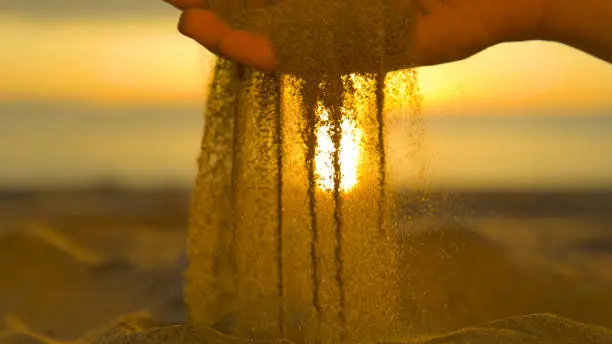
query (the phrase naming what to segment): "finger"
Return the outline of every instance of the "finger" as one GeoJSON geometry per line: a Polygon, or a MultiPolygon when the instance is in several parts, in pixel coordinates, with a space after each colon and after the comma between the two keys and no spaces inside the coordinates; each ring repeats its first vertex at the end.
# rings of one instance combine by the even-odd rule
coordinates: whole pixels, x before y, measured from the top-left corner
{"type": "Polygon", "coordinates": [[[262,71],[274,71],[276,68],[276,61],[272,46],[270,42],[265,36],[258,34],[239,30],[235,30],[223,38],[218,47],[222,55],[237,62],[262,71]]]}
{"type": "Polygon", "coordinates": [[[185,10],[189,8],[209,8],[209,1],[207,0],[163,0],[167,3],[181,10],[185,10]]]}
{"type": "Polygon", "coordinates": [[[224,37],[228,36],[232,31],[230,25],[219,18],[211,12],[203,9],[193,8],[187,8],[182,14],[179,21],[178,30],[184,35],[193,39],[209,50],[214,53],[218,50],[218,46],[224,37]]]}
{"type": "Polygon", "coordinates": [[[440,31],[438,29],[441,24],[436,17],[425,16],[425,17],[420,18],[418,24],[415,29],[410,54],[411,62],[416,66],[426,66],[435,65],[448,62],[452,59],[443,48],[443,45],[448,42],[440,35],[440,31]]]}
{"type": "Polygon", "coordinates": [[[193,39],[212,52],[216,54],[253,68],[265,71],[270,71],[274,70],[276,66],[276,62],[271,44],[268,39],[262,35],[239,30],[233,31],[229,24],[219,18],[211,12],[203,9],[190,8],[184,11],[179,22],[179,31],[183,34],[193,39]]]}
{"type": "Polygon", "coordinates": [[[417,66],[429,66],[458,61],[469,57],[489,47],[492,43],[485,39],[486,33],[472,29],[468,32],[462,32],[463,27],[460,22],[454,22],[452,18],[445,18],[434,16],[426,16],[420,19],[415,31],[412,43],[412,50],[411,50],[413,61],[417,66]],[[446,29],[440,29],[446,27],[446,29]]]}

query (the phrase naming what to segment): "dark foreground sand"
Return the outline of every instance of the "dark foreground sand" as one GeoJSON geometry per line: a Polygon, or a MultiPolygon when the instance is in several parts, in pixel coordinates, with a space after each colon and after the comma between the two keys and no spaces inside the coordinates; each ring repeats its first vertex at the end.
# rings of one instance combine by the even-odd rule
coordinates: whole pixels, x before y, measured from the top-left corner
{"type": "MultiPolygon", "coordinates": [[[[162,193],[141,195],[103,193],[44,196],[5,195],[0,201],[0,344],[81,343],[249,343],[205,329],[196,329],[189,327],[181,294],[187,205],[188,197],[180,193],[162,193]]],[[[407,332],[392,343],[427,344],[482,343],[559,343],[612,344],[612,228],[607,207],[599,213],[574,215],[566,209],[550,212],[550,202],[546,202],[547,213],[499,212],[493,214],[474,214],[465,221],[406,226],[401,232],[403,277],[401,293],[407,332]]],[[[538,202],[526,208],[536,211],[538,202]]],[[[503,204],[503,196],[494,198],[503,204]]]]}
{"type": "MultiPolygon", "coordinates": [[[[535,314],[504,319],[498,321],[467,328],[446,334],[426,338],[406,339],[394,343],[419,344],[531,344],[576,344],[580,343],[599,344],[608,344],[612,342],[612,330],[576,322],[548,314],[535,314]]],[[[188,325],[180,325],[156,327],[151,326],[149,317],[132,316],[124,319],[108,329],[91,334],[70,343],[115,344],[131,344],[162,343],[169,344],[200,343],[204,344],[243,343],[291,343],[287,341],[255,341],[236,338],[219,333],[211,329],[196,329],[188,325]]],[[[23,330],[0,333],[0,344],[26,344],[59,343],[61,342],[21,329],[23,330]]]]}

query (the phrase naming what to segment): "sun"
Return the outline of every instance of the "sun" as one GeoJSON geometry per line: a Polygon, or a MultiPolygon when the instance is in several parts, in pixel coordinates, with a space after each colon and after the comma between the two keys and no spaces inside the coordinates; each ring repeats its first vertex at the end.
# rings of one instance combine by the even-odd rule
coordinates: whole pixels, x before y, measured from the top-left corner
{"type": "Polygon", "coordinates": [[[318,124],[316,128],[316,134],[317,142],[315,150],[315,170],[317,178],[317,184],[320,189],[324,191],[331,191],[335,189],[335,182],[334,180],[335,170],[333,162],[333,157],[336,152],[336,148],[333,142],[332,137],[334,131],[339,130],[341,134],[338,156],[340,169],[340,181],[339,190],[343,192],[349,192],[358,184],[358,173],[360,164],[362,131],[358,126],[356,120],[347,114],[348,109],[345,108],[341,109],[342,117],[339,123],[334,126],[334,122],[330,121],[330,111],[319,100],[315,112],[318,124]]]}

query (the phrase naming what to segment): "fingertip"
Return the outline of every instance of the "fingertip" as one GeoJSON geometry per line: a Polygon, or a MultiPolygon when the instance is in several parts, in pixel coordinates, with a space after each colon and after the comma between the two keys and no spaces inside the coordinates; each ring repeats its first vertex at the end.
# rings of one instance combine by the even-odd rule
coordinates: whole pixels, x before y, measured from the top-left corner
{"type": "Polygon", "coordinates": [[[178,23],[178,31],[182,34],[188,37],[192,38],[194,34],[195,26],[194,15],[193,10],[187,9],[181,13],[178,23]]]}
{"type": "Polygon", "coordinates": [[[441,25],[437,18],[429,16],[423,16],[418,19],[417,25],[414,28],[410,51],[412,62],[416,66],[422,66],[420,67],[435,65],[450,62],[447,46],[445,45],[448,39],[441,35],[438,29],[441,25]]]}
{"type": "Polygon", "coordinates": [[[240,30],[234,30],[219,44],[219,49],[223,55],[237,62],[262,71],[270,72],[275,70],[277,66],[277,62],[270,41],[263,35],[240,30]]]}
{"type": "Polygon", "coordinates": [[[231,33],[231,27],[224,21],[210,11],[197,8],[189,8],[182,12],[179,22],[178,27],[179,32],[184,35],[193,39],[208,49],[215,50],[223,38],[231,33]]]}

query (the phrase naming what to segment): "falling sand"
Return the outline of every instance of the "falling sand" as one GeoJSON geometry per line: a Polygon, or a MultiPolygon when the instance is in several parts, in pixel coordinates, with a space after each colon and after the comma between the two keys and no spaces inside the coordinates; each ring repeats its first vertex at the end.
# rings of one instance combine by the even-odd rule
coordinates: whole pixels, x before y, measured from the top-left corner
{"type": "Polygon", "coordinates": [[[335,1],[317,0],[257,0],[253,1],[233,0],[210,0],[210,4],[217,14],[231,22],[234,28],[257,32],[269,37],[279,63],[280,72],[295,74],[306,79],[320,79],[323,75],[334,78],[351,73],[374,73],[383,75],[389,70],[410,66],[410,43],[416,17],[415,7],[411,1],[385,0],[339,0],[335,1]]]}
{"type": "MultiPolygon", "coordinates": [[[[314,343],[408,341],[419,319],[407,319],[401,300],[400,252],[397,239],[398,204],[394,197],[388,170],[392,168],[386,134],[392,114],[399,112],[410,116],[413,133],[423,133],[420,118],[420,95],[415,70],[391,71],[392,61],[404,60],[405,66],[410,66],[410,39],[416,16],[412,6],[398,7],[395,1],[357,1],[289,0],[249,9],[243,1],[210,0],[212,8],[236,27],[262,33],[269,37],[280,63],[279,73],[262,73],[222,59],[217,62],[208,100],[197,180],[192,202],[188,251],[189,261],[185,293],[194,327],[213,329],[236,338],[314,343]]],[[[441,343],[456,337],[451,336],[431,340],[441,343]]],[[[417,134],[409,144],[419,146],[417,134]]]]}
{"type": "MultiPolygon", "coordinates": [[[[269,34],[284,67],[279,74],[264,74],[222,59],[217,62],[207,106],[197,181],[192,200],[186,297],[192,320],[185,324],[178,286],[183,268],[183,231],[169,230],[166,216],[174,216],[165,191],[156,197],[147,192],[129,197],[110,196],[106,189],[93,198],[69,191],[65,199],[47,196],[0,198],[0,213],[10,217],[0,237],[0,344],[107,344],[276,343],[533,344],[612,344],[612,322],[612,305],[609,260],[571,249],[557,263],[568,265],[561,276],[556,266],[528,269],[505,249],[485,236],[452,223],[446,228],[440,225],[444,217],[421,217],[431,208],[432,200],[422,193],[394,194],[392,175],[398,150],[408,149],[411,165],[421,169],[418,154],[424,130],[415,70],[387,73],[388,56],[408,56],[411,11],[396,11],[384,1],[311,1],[283,3],[264,9],[245,10],[243,1],[210,0],[216,10],[237,25],[269,34]],[[388,144],[387,133],[396,126],[394,120],[411,123],[404,148],[388,144]],[[164,219],[162,228],[141,228],[141,211],[164,219]],[[90,207],[102,213],[82,219],[73,215],[90,212],[90,207]],[[20,208],[28,210],[23,220],[10,218],[20,208]],[[43,214],[44,222],[32,224],[31,214],[43,214]],[[409,221],[399,221],[399,213],[413,213],[409,221]],[[20,221],[28,225],[18,230],[20,221]]],[[[553,220],[550,231],[543,231],[541,220],[481,219],[484,232],[510,237],[527,262],[537,263],[539,254],[548,248],[551,236],[565,233],[567,244],[584,239],[585,229],[596,229],[604,243],[610,239],[609,219],[598,228],[588,221],[553,220]]],[[[608,215],[609,195],[590,204],[608,215]]],[[[517,205],[500,195],[482,201],[498,200],[516,210],[517,205]]],[[[556,209],[547,198],[532,210],[556,209]]],[[[568,205],[562,201],[558,211],[565,213],[568,205]]],[[[584,205],[586,197],[570,198],[584,205]]],[[[172,228],[183,226],[170,221],[172,228]]],[[[249,0],[261,4],[269,0],[249,0]]]]}
{"type": "MultiPolygon", "coordinates": [[[[267,9],[245,10],[241,1],[214,1],[212,7],[236,26],[263,33],[270,37],[280,59],[283,73],[264,74],[221,59],[217,63],[206,111],[205,128],[191,220],[186,296],[194,322],[240,337],[266,339],[275,338],[306,342],[378,341],[391,339],[402,328],[398,316],[396,250],[394,245],[393,202],[389,184],[385,126],[387,113],[418,99],[414,70],[386,74],[385,59],[390,48],[400,52],[397,36],[384,33],[410,30],[410,10],[394,11],[378,2],[330,1],[283,1],[267,9]]],[[[404,34],[401,39],[404,52],[409,41],[404,34]]]]}

